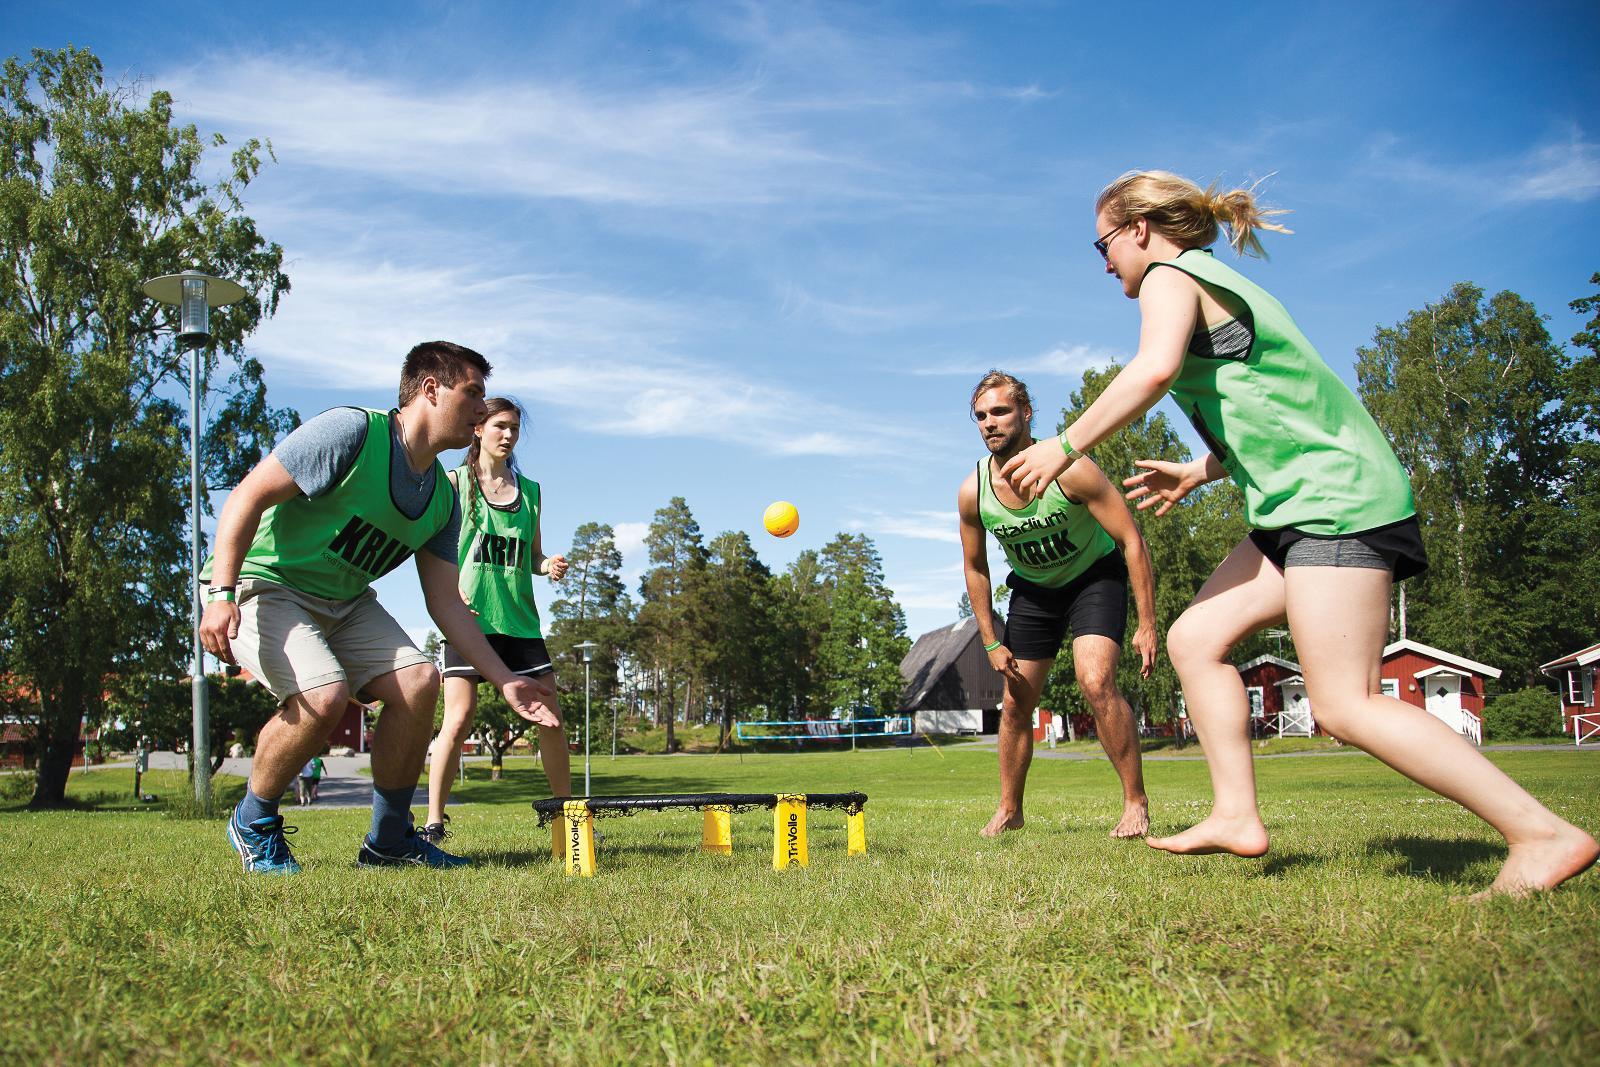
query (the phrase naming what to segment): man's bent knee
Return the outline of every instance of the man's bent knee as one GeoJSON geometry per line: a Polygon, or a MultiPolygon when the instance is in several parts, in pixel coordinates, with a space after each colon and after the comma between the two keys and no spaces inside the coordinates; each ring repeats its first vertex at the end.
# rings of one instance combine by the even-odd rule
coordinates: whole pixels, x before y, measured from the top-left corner
{"type": "Polygon", "coordinates": [[[432,663],[418,663],[402,668],[394,672],[394,681],[406,703],[410,706],[423,706],[430,709],[436,704],[440,685],[440,675],[438,670],[432,663]]]}
{"type": "Polygon", "coordinates": [[[289,715],[299,711],[317,720],[336,720],[342,716],[350,698],[349,688],[344,683],[334,683],[317,687],[290,697],[280,709],[280,714],[289,715]]]}

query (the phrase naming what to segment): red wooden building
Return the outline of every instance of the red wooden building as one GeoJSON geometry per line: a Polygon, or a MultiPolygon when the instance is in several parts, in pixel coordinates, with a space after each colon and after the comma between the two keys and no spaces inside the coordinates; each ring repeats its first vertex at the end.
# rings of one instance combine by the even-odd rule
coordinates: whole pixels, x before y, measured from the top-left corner
{"type": "Polygon", "coordinates": [[[1425,710],[1477,744],[1481,744],[1486,681],[1498,679],[1503,672],[1494,667],[1408,639],[1402,639],[1384,647],[1380,670],[1380,684],[1384,693],[1425,710]]]}
{"type": "Polygon", "coordinates": [[[1600,642],[1539,666],[1540,671],[1557,680],[1562,720],[1563,732],[1574,733],[1575,740],[1580,742],[1600,736],[1600,709],[1596,706],[1597,672],[1600,668],[1600,642]]]}
{"type": "Polygon", "coordinates": [[[1278,656],[1266,654],[1237,666],[1249,703],[1252,735],[1309,736],[1317,731],[1300,665],[1278,656]]]}

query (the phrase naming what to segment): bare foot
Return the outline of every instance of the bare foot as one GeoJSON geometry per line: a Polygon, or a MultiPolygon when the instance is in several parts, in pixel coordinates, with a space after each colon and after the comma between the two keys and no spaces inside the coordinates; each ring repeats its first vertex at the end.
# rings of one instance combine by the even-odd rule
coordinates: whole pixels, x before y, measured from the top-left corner
{"type": "Polygon", "coordinates": [[[1144,837],[1149,830],[1148,800],[1125,802],[1125,808],[1120,821],[1110,832],[1110,836],[1115,839],[1123,839],[1144,837]]]}
{"type": "Polygon", "coordinates": [[[999,809],[987,825],[979,832],[981,836],[988,838],[995,838],[1007,831],[1021,829],[1024,824],[1024,819],[1020,812],[1013,815],[1008,813],[1005,809],[999,809]]]}
{"type": "Polygon", "coordinates": [[[1180,854],[1211,854],[1224,853],[1244,857],[1259,857],[1268,851],[1269,839],[1264,826],[1257,817],[1229,819],[1213,815],[1178,835],[1161,838],[1147,838],[1145,842],[1153,848],[1180,854]]]}
{"type": "Polygon", "coordinates": [[[1600,846],[1592,836],[1571,824],[1563,824],[1562,828],[1549,837],[1511,846],[1506,860],[1490,888],[1468,898],[1472,902],[1480,902],[1502,894],[1521,898],[1535,892],[1548,890],[1585,871],[1600,858],[1600,846]]]}

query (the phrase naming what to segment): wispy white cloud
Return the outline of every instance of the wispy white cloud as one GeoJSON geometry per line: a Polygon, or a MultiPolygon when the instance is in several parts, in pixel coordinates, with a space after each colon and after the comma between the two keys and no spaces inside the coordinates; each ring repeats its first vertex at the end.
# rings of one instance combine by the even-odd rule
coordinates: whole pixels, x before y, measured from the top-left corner
{"type": "Polygon", "coordinates": [[[939,309],[931,303],[901,304],[832,300],[814,295],[801,285],[790,282],[782,286],[780,312],[785,318],[798,318],[819,322],[841,333],[859,335],[903,328],[909,325],[924,323],[939,316],[939,309]]]}
{"type": "Polygon", "coordinates": [[[794,102],[768,100],[757,77],[725,84],[658,87],[646,92],[614,92],[535,80],[435,86],[371,77],[302,59],[273,56],[233,56],[162,74],[184,115],[224,129],[269,138],[281,160],[360,174],[428,192],[690,209],[847,199],[892,200],[910,176],[887,155],[871,157],[834,140],[825,147],[801,124],[784,119],[794,102]]]}
{"type": "Polygon", "coordinates": [[[847,528],[877,536],[892,536],[959,544],[958,517],[955,511],[921,510],[908,510],[893,512],[878,512],[849,519],[846,523],[847,528]]]}
{"type": "Polygon", "coordinates": [[[647,522],[621,522],[613,524],[614,542],[623,559],[619,575],[628,590],[635,590],[648,564],[645,542],[649,527],[647,522]]]}
{"type": "Polygon", "coordinates": [[[420,339],[447,338],[481,350],[495,365],[490,388],[519,396],[536,408],[585,431],[628,437],[685,437],[729,443],[774,456],[855,456],[869,450],[903,456],[921,447],[919,434],[783,386],[746,376],[727,364],[715,365],[678,354],[704,327],[704,305],[691,309],[603,290],[579,278],[498,272],[493,266],[447,268],[305,256],[293,265],[294,296],[257,334],[252,346],[275,374],[279,370],[332,389],[394,390],[399,357],[420,339]],[[828,428],[850,426],[849,435],[828,428]]]}
{"type": "Polygon", "coordinates": [[[926,376],[979,376],[994,366],[1018,376],[1038,374],[1077,378],[1087,370],[1125,362],[1128,357],[1112,349],[1091,345],[1062,343],[1042,352],[1009,360],[986,358],[921,366],[914,370],[914,374],[926,376]]]}
{"type": "Polygon", "coordinates": [[[1600,145],[1583,140],[1576,130],[1567,141],[1549,144],[1536,149],[1523,163],[1521,179],[1512,186],[1511,195],[1514,199],[1534,201],[1545,200],[1587,201],[1600,195],[1600,145]]]}
{"type": "Polygon", "coordinates": [[[1518,155],[1447,164],[1406,152],[1401,142],[1391,134],[1375,139],[1369,150],[1369,170],[1405,184],[1426,187],[1435,195],[1442,192],[1470,202],[1475,207],[1558,200],[1584,202],[1600,197],[1600,145],[1586,139],[1582,131],[1574,126],[1564,138],[1546,141],[1518,155]]]}

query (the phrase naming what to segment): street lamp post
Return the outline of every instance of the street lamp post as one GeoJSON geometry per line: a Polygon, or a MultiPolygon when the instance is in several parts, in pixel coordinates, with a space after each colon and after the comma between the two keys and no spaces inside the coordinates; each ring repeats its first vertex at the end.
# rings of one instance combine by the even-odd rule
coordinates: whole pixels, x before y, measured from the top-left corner
{"type": "Polygon", "coordinates": [[[581,652],[585,670],[585,709],[584,732],[584,772],[585,784],[584,793],[586,797],[591,795],[590,752],[590,673],[594,650],[599,647],[596,643],[586,640],[573,647],[581,652]]]}
{"type": "Polygon", "coordinates": [[[244,288],[229,280],[212,277],[191,269],[178,274],[163,276],[145,282],[141,288],[149,298],[180,307],[180,322],[176,340],[177,348],[190,351],[191,594],[192,602],[192,742],[195,800],[206,815],[211,811],[208,695],[199,630],[203,606],[199,588],[201,522],[199,449],[200,391],[200,351],[214,340],[209,329],[209,308],[234,303],[247,295],[244,288]]]}

